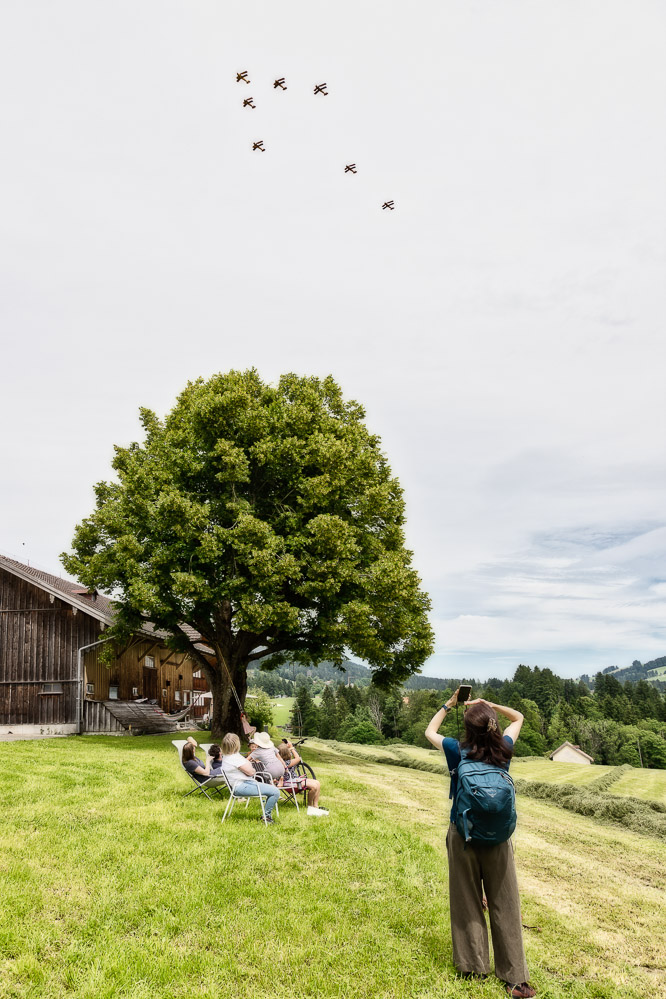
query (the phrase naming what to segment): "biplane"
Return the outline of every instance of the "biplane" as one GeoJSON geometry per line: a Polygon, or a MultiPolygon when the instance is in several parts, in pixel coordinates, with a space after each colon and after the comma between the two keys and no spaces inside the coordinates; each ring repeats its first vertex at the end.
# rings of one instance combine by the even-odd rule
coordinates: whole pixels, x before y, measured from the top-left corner
{"type": "Polygon", "coordinates": [[[253,151],[258,150],[263,152],[266,151],[263,144],[263,140],[259,140],[259,141],[254,142],[252,148],[253,151]]]}
{"type": "Polygon", "coordinates": [[[357,172],[356,163],[351,163],[353,164],[346,165],[344,169],[345,174],[346,173],[351,173],[356,174],[357,172]]]}
{"type": "Polygon", "coordinates": [[[236,74],[236,82],[244,82],[248,84],[251,82],[248,78],[248,71],[244,71],[236,74]]]}
{"type": "Polygon", "coordinates": [[[314,95],[319,94],[328,95],[327,84],[323,83],[315,86],[314,91],[314,95]]]}
{"type": "Polygon", "coordinates": [[[281,88],[279,89],[285,90],[287,89],[284,78],[280,78],[275,80],[273,85],[274,89],[281,88]]]}
{"type": "Polygon", "coordinates": [[[243,100],[243,107],[249,107],[256,110],[256,106],[253,102],[253,98],[251,97],[247,97],[249,98],[243,100]]]}
{"type": "Polygon", "coordinates": [[[394,201],[387,201],[382,205],[382,209],[387,209],[394,210],[394,201]]]}

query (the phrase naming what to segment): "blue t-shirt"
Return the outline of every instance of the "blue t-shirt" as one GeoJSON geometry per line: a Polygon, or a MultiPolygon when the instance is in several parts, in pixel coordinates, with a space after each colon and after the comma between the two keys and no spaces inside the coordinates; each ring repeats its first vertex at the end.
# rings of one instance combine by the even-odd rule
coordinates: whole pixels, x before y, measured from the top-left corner
{"type": "MultiPolygon", "coordinates": [[[[450,816],[450,821],[455,823],[456,819],[456,809],[457,775],[454,771],[456,771],[461,759],[460,743],[457,740],[447,736],[442,739],[442,747],[446,758],[447,766],[451,775],[450,790],[449,796],[452,800],[452,806],[450,816]]],[[[514,744],[510,736],[504,735],[504,739],[511,748],[514,744]]],[[[503,769],[509,770],[510,760],[503,769]]]]}

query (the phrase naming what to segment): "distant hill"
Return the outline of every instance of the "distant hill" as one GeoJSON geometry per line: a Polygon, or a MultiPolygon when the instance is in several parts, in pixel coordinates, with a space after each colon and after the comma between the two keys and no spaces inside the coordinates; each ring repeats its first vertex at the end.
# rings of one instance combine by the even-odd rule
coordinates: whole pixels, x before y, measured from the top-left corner
{"type": "MultiPolygon", "coordinates": [[[[372,676],[370,669],[363,665],[350,660],[345,660],[340,668],[327,661],[321,662],[315,667],[307,667],[294,663],[287,663],[274,670],[275,674],[285,679],[295,682],[305,677],[310,677],[326,681],[332,680],[336,683],[357,683],[361,685],[369,684],[372,676]]],[[[249,676],[252,671],[248,671],[249,676]]]]}
{"type": "Polygon", "coordinates": [[[603,671],[605,673],[612,673],[621,683],[630,682],[634,683],[640,680],[646,680],[662,690],[666,687],[666,656],[664,656],[643,664],[636,660],[631,666],[624,668],[610,668],[603,671]]]}

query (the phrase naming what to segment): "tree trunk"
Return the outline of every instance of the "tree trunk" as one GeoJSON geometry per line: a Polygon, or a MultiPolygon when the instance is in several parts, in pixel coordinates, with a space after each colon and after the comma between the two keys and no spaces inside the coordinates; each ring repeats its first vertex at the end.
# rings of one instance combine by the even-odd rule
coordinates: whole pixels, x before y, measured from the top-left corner
{"type": "MultiPolygon", "coordinates": [[[[233,692],[227,672],[224,668],[211,664],[207,672],[208,680],[213,697],[211,712],[211,734],[213,739],[218,742],[228,733],[236,733],[243,742],[244,738],[243,727],[239,707],[233,692]]],[[[244,664],[235,669],[232,675],[233,683],[242,706],[244,707],[247,685],[246,668],[244,664]]]]}

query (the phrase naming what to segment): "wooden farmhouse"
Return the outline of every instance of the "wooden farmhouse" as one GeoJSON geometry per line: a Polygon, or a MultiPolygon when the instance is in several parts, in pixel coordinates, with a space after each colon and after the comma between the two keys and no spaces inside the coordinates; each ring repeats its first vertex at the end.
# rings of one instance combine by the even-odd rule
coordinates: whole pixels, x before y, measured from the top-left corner
{"type": "Polygon", "coordinates": [[[200,718],[209,710],[210,698],[207,683],[195,663],[184,653],[174,653],[165,646],[164,638],[147,623],[116,656],[110,666],[100,662],[99,654],[105,642],[104,631],[114,620],[111,600],[74,582],[50,574],[0,555],[0,733],[29,736],[99,732],[123,734],[174,730],[183,717],[200,718]]]}
{"type": "Polygon", "coordinates": [[[550,759],[555,762],[570,762],[584,764],[593,764],[593,758],[580,749],[581,748],[566,741],[550,754],[550,759]]]}

